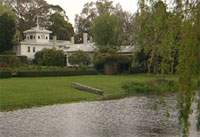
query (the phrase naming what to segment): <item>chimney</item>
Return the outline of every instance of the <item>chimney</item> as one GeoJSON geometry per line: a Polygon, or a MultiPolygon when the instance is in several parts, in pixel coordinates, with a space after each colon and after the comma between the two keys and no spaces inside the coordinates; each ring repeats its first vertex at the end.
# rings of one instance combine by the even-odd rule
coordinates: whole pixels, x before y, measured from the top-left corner
{"type": "Polygon", "coordinates": [[[88,34],[87,33],[83,33],[83,44],[87,44],[87,36],[88,34]]]}
{"type": "Polygon", "coordinates": [[[71,37],[71,44],[74,44],[74,37],[71,37]]]}
{"type": "Polygon", "coordinates": [[[57,36],[53,36],[53,48],[56,48],[57,38],[57,36]]]}

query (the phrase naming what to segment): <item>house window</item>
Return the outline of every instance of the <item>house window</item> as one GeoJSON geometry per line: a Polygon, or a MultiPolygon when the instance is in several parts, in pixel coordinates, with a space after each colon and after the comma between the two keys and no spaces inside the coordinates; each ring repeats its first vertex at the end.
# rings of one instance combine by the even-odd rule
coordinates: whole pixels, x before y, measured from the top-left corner
{"type": "Polygon", "coordinates": [[[35,52],[35,47],[33,47],[33,52],[35,52]]]}
{"type": "Polygon", "coordinates": [[[35,40],[35,35],[34,38],[35,40]]]}
{"type": "Polygon", "coordinates": [[[38,39],[40,39],[40,36],[38,36],[38,39]]]}
{"type": "Polygon", "coordinates": [[[28,47],[28,51],[30,54],[30,47],[28,47]]]}
{"type": "Polygon", "coordinates": [[[47,41],[48,39],[48,37],[46,36],[47,41]]]}
{"type": "Polygon", "coordinates": [[[30,35],[30,39],[33,39],[33,35],[30,35]]]}

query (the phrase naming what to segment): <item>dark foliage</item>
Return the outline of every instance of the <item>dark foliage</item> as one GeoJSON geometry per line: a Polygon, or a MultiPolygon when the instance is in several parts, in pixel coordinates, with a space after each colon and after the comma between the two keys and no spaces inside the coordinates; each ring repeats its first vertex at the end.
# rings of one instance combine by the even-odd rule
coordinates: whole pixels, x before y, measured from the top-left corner
{"type": "Polygon", "coordinates": [[[131,94],[157,94],[159,95],[169,93],[174,93],[178,91],[178,86],[177,82],[176,82],[173,80],[169,80],[162,78],[161,79],[157,79],[141,83],[135,82],[130,82],[122,84],[122,86],[121,86],[125,91],[126,93],[131,94]]]}
{"type": "Polygon", "coordinates": [[[122,73],[129,72],[129,69],[131,65],[132,59],[133,58],[125,55],[121,55],[117,53],[112,49],[109,50],[109,48],[105,53],[103,48],[103,50],[99,50],[96,54],[94,58],[94,65],[95,69],[99,70],[97,71],[102,71],[106,68],[115,70],[116,72],[114,73],[122,73]]]}
{"type": "Polygon", "coordinates": [[[70,64],[75,65],[79,65],[80,67],[85,66],[89,66],[91,63],[91,59],[88,53],[84,52],[79,50],[80,51],[77,51],[73,53],[72,54],[70,57],[69,62],[70,64]]]}
{"type": "Polygon", "coordinates": [[[11,50],[13,45],[13,41],[16,31],[16,22],[13,16],[6,12],[1,15],[0,16],[0,53],[5,52],[3,51],[11,50]]]}
{"type": "Polygon", "coordinates": [[[1,70],[5,69],[9,67],[10,68],[19,67],[21,65],[21,61],[20,60],[17,56],[13,55],[0,55],[0,66],[1,70]]]}
{"type": "Polygon", "coordinates": [[[52,49],[45,49],[41,51],[40,51],[35,54],[35,56],[34,61],[33,59],[34,64],[45,66],[64,66],[65,64],[65,56],[63,52],[64,51],[52,49]]]}
{"type": "Polygon", "coordinates": [[[17,77],[47,77],[62,76],[72,76],[87,75],[97,75],[98,73],[97,71],[91,70],[75,70],[71,71],[34,71],[30,72],[32,71],[27,72],[29,71],[25,72],[19,72],[17,73],[17,77]]]}
{"type": "Polygon", "coordinates": [[[0,79],[3,78],[11,78],[12,76],[11,72],[0,72],[0,79]]]}
{"type": "Polygon", "coordinates": [[[48,26],[49,30],[53,31],[52,36],[51,34],[51,39],[53,35],[56,35],[57,37],[57,39],[62,40],[70,40],[70,39],[74,34],[74,30],[72,24],[70,23],[66,20],[65,21],[64,15],[63,17],[60,13],[56,13],[52,15],[51,14],[50,19],[51,25],[48,26]]]}

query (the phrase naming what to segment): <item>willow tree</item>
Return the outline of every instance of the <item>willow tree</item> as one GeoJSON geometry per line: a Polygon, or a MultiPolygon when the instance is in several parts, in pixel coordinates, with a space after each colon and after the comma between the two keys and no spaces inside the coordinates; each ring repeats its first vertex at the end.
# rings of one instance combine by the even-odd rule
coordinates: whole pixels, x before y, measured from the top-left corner
{"type": "MultiPolygon", "coordinates": [[[[200,10],[199,6],[200,2],[195,0],[189,1],[184,1],[176,0],[176,10],[177,16],[183,17],[182,18],[182,26],[180,38],[179,57],[178,71],[179,77],[179,91],[178,100],[179,116],[179,120],[182,131],[183,134],[187,136],[189,133],[189,129],[190,125],[189,121],[189,117],[192,111],[191,110],[191,106],[194,100],[195,95],[198,95],[196,91],[198,90],[198,82],[200,69],[199,65],[200,61],[200,28],[199,24],[200,20],[199,14],[200,10]]],[[[198,120],[197,127],[199,130],[200,128],[199,121],[198,120]]]]}
{"type": "MultiPolygon", "coordinates": [[[[179,120],[181,130],[184,136],[188,136],[189,132],[190,123],[189,122],[189,117],[191,113],[191,106],[194,100],[195,95],[199,97],[199,93],[197,94],[198,89],[200,73],[200,4],[199,0],[173,0],[174,6],[172,9],[165,10],[169,12],[160,12],[163,10],[162,5],[164,4],[156,5],[154,4],[162,2],[161,0],[139,0],[140,7],[138,11],[139,19],[139,23],[140,29],[138,37],[138,43],[141,44],[141,47],[148,51],[149,50],[151,55],[150,60],[150,65],[154,60],[158,53],[162,57],[160,64],[155,67],[160,67],[161,72],[169,73],[174,71],[175,65],[175,60],[178,60],[177,68],[177,72],[179,76],[179,91],[178,98],[179,120]],[[161,16],[154,16],[155,13],[161,16]],[[163,14],[166,19],[162,19],[163,14]],[[158,12],[155,12],[155,8],[157,9],[158,12]],[[150,18],[153,17],[153,20],[150,18]]],[[[200,100],[198,100],[198,118],[197,129],[200,130],[200,100]]]]}
{"type": "Polygon", "coordinates": [[[138,42],[138,43],[145,52],[147,55],[148,53],[150,57],[148,61],[148,66],[149,72],[153,72],[156,73],[160,72],[160,68],[162,57],[167,52],[163,52],[165,48],[163,48],[164,44],[163,43],[167,35],[166,36],[169,27],[167,23],[169,16],[170,18],[170,13],[167,12],[167,5],[163,2],[159,0],[160,1],[152,2],[151,0],[150,6],[145,4],[145,0],[142,0],[139,5],[140,5],[140,9],[137,15],[138,24],[140,29],[139,28],[139,33],[137,38],[138,42]]]}

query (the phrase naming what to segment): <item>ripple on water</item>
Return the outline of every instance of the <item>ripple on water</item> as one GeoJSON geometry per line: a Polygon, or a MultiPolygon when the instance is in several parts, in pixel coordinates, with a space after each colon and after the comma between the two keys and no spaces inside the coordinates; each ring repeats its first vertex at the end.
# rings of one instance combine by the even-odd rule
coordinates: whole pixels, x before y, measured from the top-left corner
{"type": "MultiPolygon", "coordinates": [[[[11,112],[0,112],[0,137],[68,137],[179,137],[177,114],[175,97],[173,96],[165,97],[165,98],[169,113],[172,116],[168,118],[164,115],[166,114],[166,110],[159,106],[157,110],[152,110],[151,106],[160,99],[157,97],[135,97],[118,100],[107,101],[87,102],[71,104],[57,105],[38,108],[27,109],[19,110],[11,112]]],[[[200,134],[194,131],[195,136],[200,134]]]]}

